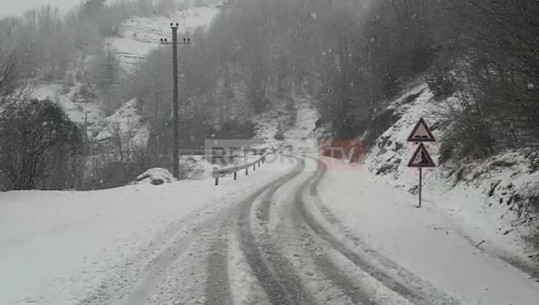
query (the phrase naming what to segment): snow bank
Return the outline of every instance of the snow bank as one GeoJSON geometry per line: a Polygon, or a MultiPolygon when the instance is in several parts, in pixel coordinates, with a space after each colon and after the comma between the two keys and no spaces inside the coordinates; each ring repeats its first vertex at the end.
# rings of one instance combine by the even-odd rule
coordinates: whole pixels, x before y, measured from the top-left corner
{"type": "Polygon", "coordinates": [[[193,180],[200,180],[212,177],[212,171],[213,167],[210,161],[206,160],[206,156],[200,156],[194,155],[192,156],[181,156],[180,161],[180,167],[187,171],[187,178],[193,180]]]}
{"type": "Polygon", "coordinates": [[[135,179],[136,184],[143,183],[150,183],[154,185],[160,185],[166,183],[171,183],[175,181],[174,177],[168,170],[161,168],[152,168],[140,175],[135,179]]]}
{"type": "MultiPolygon", "coordinates": [[[[534,264],[530,259],[533,255],[533,249],[526,245],[525,240],[539,224],[535,216],[528,214],[530,202],[536,195],[539,178],[536,167],[538,162],[538,154],[528,150],[505,152],[486,160],[476,161],[455,160],[437,168],[424,170],[424,201],[426,207],[442,211],[460,233],[476,244],[481,243],[481,248],[512,261],[517,261],[529,267],[534,264]]],[[[390,104],[388,109],[399,119],[378,138],[364,160],[365,165],[381,183],[387,183],[407,191],[413,194],[417,194],[418,170],[406,167],[416,148],[415,144],[405,141],[419,119],[424,118],[431,128],[438,143],[425,145],[436,163],[438,163],[440,144],[444,137],[445,129],[441,124],[445,101],[436,101],[425,83],[410,90],[390,104]]],[[[454,102],[455,97],[451,97],[448,102],[454,102]]]]}
{"type": "MultiPolygon", "coordinates": [[[[337,221],[328,222],[318,213],[317,217],[329,228],[352,248],[359,247],[361,251],[370,252],[369,247],[442,290],[452,295],[464,304],[515,305],[535,305],[539,299],[539,284],[531,279],[524,273],[504,261],[477,247],[475,242],[464,237],[460,229],[454,225],[453,219],[447,217],[446,212],[433,206],[434,199],[431,192],[426,192],[427,199],[423,209],[416,209],[417,197],[402,189],[397,188],[370,173],[367,168],[350,167],[350,170],[329,170],[319,186],[319,195],[326,208],[330,210],[337,221]],[[367,246],[355,243],[348,238],[349,234],[360,238],[367,246]]],[[[381,259],[379,254],[373,253],[373,263],[381,259]]],[[[468,198],[467,203],[475,205],[481,204],[468,198]]],[[[319,210],[311,202],[310,210],[319,210]]],[[[461,203],[444,201],[444,205],[461,203]]]]}

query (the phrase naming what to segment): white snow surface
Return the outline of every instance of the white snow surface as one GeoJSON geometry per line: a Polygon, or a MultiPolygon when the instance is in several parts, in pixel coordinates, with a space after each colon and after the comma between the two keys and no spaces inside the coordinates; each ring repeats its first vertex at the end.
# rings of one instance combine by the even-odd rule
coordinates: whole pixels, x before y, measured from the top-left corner
{"type": "Polygon", "coordinates": [[[255,188],[289,170],[294,165],[287,163],[267,163],[246,179],[239,177],[241,183],[235,182],[230,178],[221,179],[219,187],[214,187],[211,179],[196,181],[183,181],[157,186],[142,184],[101,191],[81,192],[49,192],[37,191],[0,193],[0,282],[0,304],[16,304],[69,305],[76,304],[94,291],[102,282],[138,256],[137,252],[148,245],[156,237],[176,222],[196,221],[199,215],[216,212],[224,206],[233,204],[244,194],[246,189],[255,188]]]}
{"type": "Polygon", "coordinates": [[[213,164],[212,166],[211,161],[212,160],[208,160],[208,157],[195,155],[191,156],[184,156],[186,155],[180,157],[180,168],[186,168],[188,171],[188,179],[195,180],[200,180],[212,177],[213,164]]]}
{"type": "MultiPolygon", "coordinates": [[[[329,226],[342,236],[348,233],[358,237],[373,249],[430,283],[457,298],[462,304],[515,305],[536,305],[539,299],[539,284],[530,279],[528,275],[491,254],[478,248],[458,230],[444,212],[430,206],[428,201],[423,209],[416,209],[417,197],[403,190],[396,188],[376,178],[364,167],[353,166],[347,170],[342,167],[337,170],[328,170],[327,175],[322,181],[318,192],[322,201],[342,224],[340,228],[329,226]]],[[[325,158],[326,162],[332,162],[325,158]]]]}

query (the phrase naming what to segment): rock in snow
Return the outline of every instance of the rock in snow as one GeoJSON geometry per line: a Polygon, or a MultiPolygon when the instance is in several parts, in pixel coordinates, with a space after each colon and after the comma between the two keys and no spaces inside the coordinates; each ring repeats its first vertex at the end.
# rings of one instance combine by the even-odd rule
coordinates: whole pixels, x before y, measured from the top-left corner
{"type": "Polygon", "coordinates": [[[161,168],[152,168],[137,177],[135,182],[136,184],[141,183],[150,183],[154,185],[160,185],[166,183],[171,183],[175,180],[173,176],[168,170],[161,168]]]}

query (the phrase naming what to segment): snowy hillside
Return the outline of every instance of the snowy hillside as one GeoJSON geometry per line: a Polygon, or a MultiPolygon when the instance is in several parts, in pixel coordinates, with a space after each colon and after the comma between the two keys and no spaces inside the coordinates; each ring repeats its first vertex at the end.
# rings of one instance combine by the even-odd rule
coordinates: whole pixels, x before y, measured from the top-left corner
{"type": "MultiPolygon", "coordinates": [[[[82,84],[78,83],[74,85],[60,82],[48,83],[42,82],[37,84],[33,94],[34,98],[43,99],[48,98],[62,106],[71,120],[82,125],[87,124],[89,138],[98,142],[109,140],[116,135],[128,138],[132,145],[139,147],[145,147],[149,136],[149,129],[148,124],[144,123],[137,110],[137,103],[134,99],[128,101],[107,118],[97,100],[88,101],[80,99],[77,94],[82,84]]],[[[170,37],[170,25],[171,19],[180,24],[179,34],[190,33],[200,27],[207,29],[219,12],[220,8],[213,6],[192,8],[172,13],[170,17],[159,16],[149,17],[133,17],[125,21],[120,30],[120,37],[108,37],[105,43],[115,49],[124,67],[129,70],[137,64],[152,50],[159,47],[159,39],[170,37]]]]}
{"type": "Polygon", "coordinates": [[[316,151],[316,144],[313,140],[315,123],[318,118],[318,114],[311,103],[312,97],[293,97],[294,105],[294,110],[292,111],[286,109],[285,105],[278,104],[271,109],[257,116],[254,121],[258,122],[257,131],[257,137],[265,142],[267,146],[276,149],[294,150],[295,153],[301,154],[307,152],[312,153],[316,151]],[[279,132],[279,126],[283,135],[282,139],[277,139],[276,136],[279,132]]]}
{"type": "Polygon", "coordinates": [[[131,69],[152,50],[158,47],[161,38],[171,39],[171,35],[170,22],[177,22],[179,25],[178,33],[181,38],[185,34],[193,33],[197,28],[201,27],[207,29],[213,20],[220,11],[220,7],[212,6],[187,9],[183,11],[174,12],[168,17],[163,16],[145,17],[133,17],[124,22],[120,30],[120,37],[111,37],[107,39],[106,43],[116,50],[125,68],[131,69]]]}
{"type": "Polygon", "coordinates": [[[100,104],[96,101],[81,101],[77,99],[76,93],[81,84],[72,87],[69,85],[57,83],[51,84],[41,84],[36,87],[33,93],[34,97],[40,99],[49,99],[59,104],[64,110],[71,120],[83,126],[87,123],[88,137],[93,141],[99,142],[109,140],[116,136],[120,136],[136,147],[145,147],[149,136],[149,128],[147,124],[143,122],[137,108],[137,103],[135,99],[128,101],[124,104],[110,116],[106,117],[101,109],[100,104]]]}
{"type": "Polygon", "coordinates": [[[102,120],[104,116],[104,112],[100,109],[100,105],[96,103],[80,101],[75,94],[80,86],[80,84],[73,86],[69,84],[59,83],[39,83],[33,91],[33,97],[39,99],[48,99],[61,105],[64,110],[71,120],[84,125],[86,118],[91,125],[95,122],[102,120]]]}
{"type": "MultiPolygon", "coordinates": [[[[529,212],[539,196],[539,174],[537,167],[539,157],[536,151],[524,149],[517,151],[507,151],[497,156],[478,161],[454,160],[436,168],[424,170],[424,204],[426,209],[442,212],[466,238],[480,249],[492,252],[527,269],[534,269],[533,264],[530,259],[537,258],[537,250],[525,244],[539,224],[539,220],[529,212]]],[[[418,170],[406,167],[415,150],[415,145],[406,141],[408,136],[419,119],[424,118],[430,126],[438,142],[434,144],[425,144],[435,162],[438,164],[440,143],[444,140],[446,127],[441,125],[441,112],[446,105],[446,101],[437,101],[424,83],[406,92],[399,98],[390,104],[387,110],[397,121],[377,139],[372,150],[365,156],[365,165],[375,175],[377,180],[389,184],[413,194],[417,194],[418,170]]]]}
{"type": "Polygon", "coordinates": [[[137,147],[146,147],[150,132],[148,124],[143,123],[137,109],[137,101],[134,99],[127,102],[118,109],[115,113],[99,122],[95,132],[95,136],[91,137],[93,140],[98,142],[108,140],[118,135],[129,138],[127,140],[137,147]]]}

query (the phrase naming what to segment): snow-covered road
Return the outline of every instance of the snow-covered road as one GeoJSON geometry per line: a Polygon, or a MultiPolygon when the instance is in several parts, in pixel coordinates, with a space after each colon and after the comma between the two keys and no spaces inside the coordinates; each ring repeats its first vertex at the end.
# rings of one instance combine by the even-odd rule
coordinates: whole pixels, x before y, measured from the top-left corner
{"type": "Polygon", "coordinates": [[[403,197],[399,190],[371,182],[362,170],[338,171],[326,170],[325,163],[309,157],[287,156],[264,166],[254,174],[237,182],[223,178],[220,187],[212,187],[209,180],[160,186],[134,186],[106,191],[83,193],[12,192],[1,195],[0,300],[1,304],[221,304],[306,304],[401,304],[434,305],[441,304],[536,305],[539,298],[539,286],[524,274],[500,260],[480,251],[437,219],[433,211],[416,209],[401,203],[414,198],[403,197]]]}
{"type": "Polygon", "coordinates": [[[176,252],[171,245],[187,236],[193,236],[196,231],[207,232],[199,229],[207,218],[226,213],[228,208],[244,198],[246,190],[263,186],[267,181],[280,176],[282,172],[287,170],[293,165],[276,163],[257,170],[256,175],[238,176],[238,183],[226,178],[222,180],[220,187],[214,187],[211,180],[187,181],[158,186],[146,185],[136,185],[101,191],[83,192],[58,191],[52,192],[37,191],[0,193],[0,304],[49,304],[53,305],[76,304],[83,299],[105,298],[113,304],[118,304],[118,299],[128,295],[134,285],[149,286],[138,282],[145,272],[159,273],[147,270],[163,266],[155,263],[160,256],[176,252]]]}

